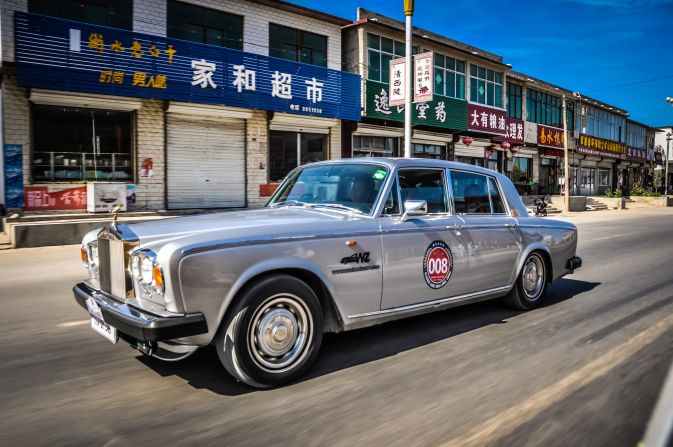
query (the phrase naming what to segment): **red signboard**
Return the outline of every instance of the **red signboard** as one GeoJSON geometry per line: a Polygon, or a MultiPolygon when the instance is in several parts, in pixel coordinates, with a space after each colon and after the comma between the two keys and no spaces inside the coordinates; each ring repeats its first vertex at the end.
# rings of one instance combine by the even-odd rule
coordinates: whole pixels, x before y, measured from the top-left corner
{"type": "MultiPolygon", "coordinates": [[[[471,103],[468,103],[468,128],[469,130],[499,135],[504,137],[507,133],[507,115],[505,110],[471,103]]],[[[523,124],[522,126],[522,140],[523,138],[523,124]]]]}
{"type": "Polygon", "coordinates": [[[558,128],[546,126],[538,124],[537,137],[537,142],[538,146],[543,146],[555,148],[563,148],[564,144],[563,134],[563,130],[558,128]]]}
{"type": "Polygon", "coordinates": [[[24,193],[25,205],[23,209],[27,211],[56,210],[82,210],[86,209],[87,201],[86,186],[79,186],[75,187],[69,186],[26,186],[24,193]]]}

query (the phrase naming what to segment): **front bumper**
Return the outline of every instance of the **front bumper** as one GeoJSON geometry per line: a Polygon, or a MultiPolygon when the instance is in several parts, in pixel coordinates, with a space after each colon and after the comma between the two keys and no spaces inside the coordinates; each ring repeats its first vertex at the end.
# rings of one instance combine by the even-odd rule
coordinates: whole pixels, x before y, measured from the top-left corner
{"type": "Polygon", "coordinates": [[[581,257],[577,256],[574,256],[574,257],[568,260],[566,264],[566,268],[568,269],[570,273],[573,273],[576,269],[581,267],[582,265],[582,261],[581,257]]]}
{"type": "Polygon", "coordinates": [[[85,283],[79,283],[73,289],[75,299],[83,308],[87,309],[86,302],[88,298],[95,300],[101,310],[105,322],[115,328],[123,334],[136,340],[147,342],[154,342],[168,340],[202,334],[208,332],[205,316],[201,313],[194,313],[173,317],[161,317],[138,309],[113,299],[100,292],[96,291],[85,283]]]}

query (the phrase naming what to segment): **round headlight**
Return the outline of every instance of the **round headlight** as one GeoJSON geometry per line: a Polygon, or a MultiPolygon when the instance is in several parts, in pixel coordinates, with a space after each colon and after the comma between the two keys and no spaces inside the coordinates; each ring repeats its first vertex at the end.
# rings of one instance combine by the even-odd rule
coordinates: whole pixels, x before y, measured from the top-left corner
{"type": "Polygon", "coordinates": [[[148,257],[143,257],[140,267],[140,278],[142,282],[147,285],[152,284],[153,278],[153,271],[154,265],[152,260],[148,257]]]}

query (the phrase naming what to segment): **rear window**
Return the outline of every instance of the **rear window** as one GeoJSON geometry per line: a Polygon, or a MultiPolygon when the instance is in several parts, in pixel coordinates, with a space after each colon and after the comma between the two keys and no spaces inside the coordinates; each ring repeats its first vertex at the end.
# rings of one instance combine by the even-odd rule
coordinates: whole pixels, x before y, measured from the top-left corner
{"type": "Polygon", "coordinates": [[[463,171],[457,171],[451,170],[451,180],[455,210],[457,214],[503,214],[507,212],[495,178],[485,175],[463,171]]]}

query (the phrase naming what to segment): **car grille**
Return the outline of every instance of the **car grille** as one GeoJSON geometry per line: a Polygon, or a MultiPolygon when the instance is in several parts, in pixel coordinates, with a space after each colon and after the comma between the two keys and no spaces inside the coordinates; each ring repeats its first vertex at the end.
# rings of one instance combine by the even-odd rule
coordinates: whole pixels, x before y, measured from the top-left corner
{"type": "Polygon", "coordinates": [[[127,276],[125,265],[125,246],[124,241],[104,238],[98,238],[99,273],[100,285],[102,291],[112,294],[114,296],[125,299],[128,297],[127,276]]]}

